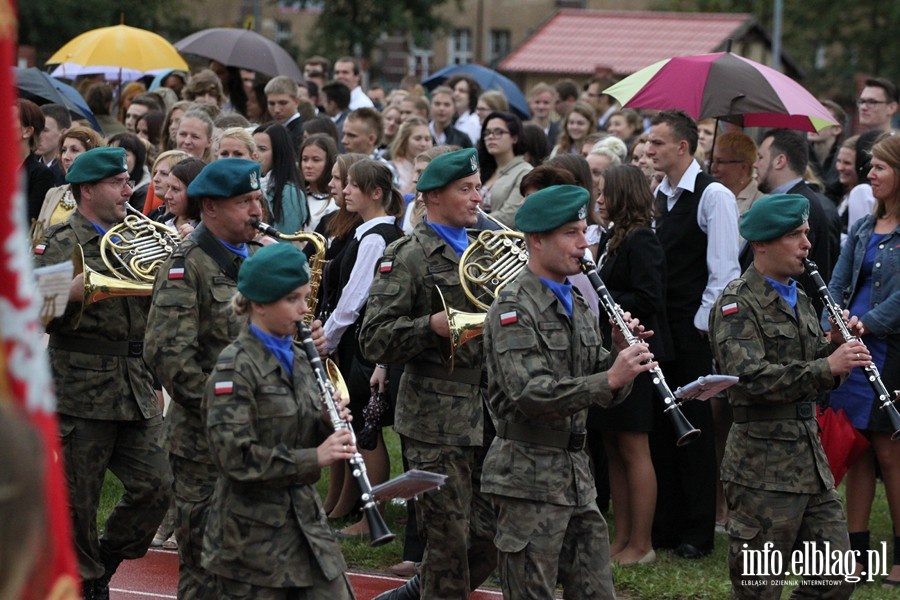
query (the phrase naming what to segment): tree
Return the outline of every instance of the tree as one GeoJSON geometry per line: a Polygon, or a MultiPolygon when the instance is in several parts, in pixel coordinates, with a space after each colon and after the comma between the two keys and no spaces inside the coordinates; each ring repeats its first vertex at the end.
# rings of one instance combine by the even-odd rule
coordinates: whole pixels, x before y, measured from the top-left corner
{"type": "MultiPolygon", "coordinates": [[[[446,26],[445,22],[436,12],[437,7],[446,4],[447,0],[329,0],[324,3],[319,19],[313,46],[328,56],[350,55],[368,57],[377,46],[382,35],[405,32],[411,33],[417,43],[423,42],[429,34],[446,26]]],[[[456,0],[457,7],[461,5],[461,0],[456,0]]]]}
{"type": "Polygon", "coordinates": [[[116,25],[124,21],[125,25],[151,30],[171,40],[179,39],[193,30],[184,18],[179,15],[177,0],[90,0],[89,5],[82,0],[34,0],[19,3],[19,44],[35,46],[39,62],[45,61],[54,52],[67,42],[82,33],[96,28],[116,25]]]}

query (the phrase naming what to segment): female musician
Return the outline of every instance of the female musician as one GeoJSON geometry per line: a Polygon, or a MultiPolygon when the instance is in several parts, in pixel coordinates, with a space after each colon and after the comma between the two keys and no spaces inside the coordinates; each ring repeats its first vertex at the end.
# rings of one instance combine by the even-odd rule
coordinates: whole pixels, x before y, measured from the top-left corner
{"type": "MultiPolygon", "coordinates": [[[[886,388],[892,391],[900,388],[900,255],[896,249],[900,242],[900,136],[883,136],[872,148],[871,169],[868,176],[876,202],[875,212],[852,225],[828,286],[833,297],[860,319],[862,338],[882,376],[886,388]]],[[[882,474],[894,531],[894,563],[885,584],[900,585],[900,444],[891,440],[891,427],[885,413],[873,399],[873,392],[862,369],[854,369],[843,385],[831,393],[830,402],[834,410],[844,409],[852,424],[870,440],[873,445],[848,469],[846,509],[851,549],[865,551],[868,547],[869,536],[868,525],[875,490],[877,462],[882,474]]],[[[823,320],[823,328],[832,327],[823,320]]]]}
{"type": "MultiPolygon", "coordinates": [[[[667,356],[670,352],[665,325],[665,259],[662,248],[652,229],[653,197],[640,170],[630,165],[610,167],[601,177],[598,200],[600,216],[605,223],[613,223],[600,245],[599,273],[616,302],[656,333],[648,340],[654,357],[667,356]]],[[[614,511],[616,538],[610,549],[612,559],[622,565],[643,564],[656,560],[650,538],[656,500],[656,480],[648,442],[648,432],[652,429],[655,392],[648,373],[636,377],[629,400],[612,409],[598,409],[597,421],[603,431],[603,439],[609,462],[610,488],[614,511]]],[[[605,319],[600,319],[605,342],[611,338],[610,327],[605,319]]]]}
{"type": "Polygon", "coordinates": [[[324,216],[338,210],[338,206],[332,196],[329,186],[332,170],[338,153],[336,144],[332,138],[325,134],[306,135],[300,147],[300,168],[306,187],[307,202],[310,213],[310,221],[307,229],[315,232],[324,216]]]}
{"type": "MultiPolygon", "coordinates": [[[[43,237],[49,227],[58,223],[65,221],[75,208],[76,204],[70,188],[70,184],[50,188],[46,195],[37,219],[32,228],[32,243],[38,243],[43,237]]],[[[67,130],[60,140],[59,152],[61,169],[66,173],[74,160],[78,155],[91,149],[105,145],[99,134],[92,129],[76,125],[67,130]]]]}
{"type": "MultiPolygon", "coordinates": [[[[392,186],[392,173],[383,163],[369,158],[353,164],[349,169],[347,185],[344,190],[345,209],[360,216],[362,221],[339,259],[339,277],[340,295],[333,312],[329,316],[323,327],[324,336],[317,339],[317,347],[323,356],[336,354],[348,386],[351,406],[359,414],[371,395],[370,382],[375,366],[361,355],[358,343],[358,331],[362,321],[370,287],[374,278],[376,264],[389,244],[403,235],[397,223],[403,212],[403,199],[398,190],[392,186]]],[[[361,450],[373,486],[389,478],[389,458],[379,431],[375,450],[361,450]]],[[[345,534],[356,535],[368,532],[368,524],[364,521],[343,530],[345,534]]],[[[362,420],[357,420],[358,428],[363,426],[362,420]]]]}
{"type": "MultiPolygon", "coordinates": [[[[314,376],[305,353],[292,341],[298,323],[307,312],[310,271],[304,254],[290,244],[275,244],[262,248],[242,264],[232,305],[235,313],[250,320],[233,343],[224,349],[205,389],[206,424],[211,456],[219,472],[203,539],[203,567],[216,576],[218,598],[353,598],[340,548],[327,522],[315,486],[323,466],[350,459],[356,452],[349,429],[334,431],[321,409],[314,376]]],[[[337,399],[344,419],[349,420],[345,399],[337,399]]]]}

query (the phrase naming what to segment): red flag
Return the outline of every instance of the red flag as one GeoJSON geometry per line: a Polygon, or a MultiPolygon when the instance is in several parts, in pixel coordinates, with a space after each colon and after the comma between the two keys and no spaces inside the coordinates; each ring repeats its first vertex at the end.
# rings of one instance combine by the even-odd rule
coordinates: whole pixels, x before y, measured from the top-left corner
{"type": "Polygon", "coordinates": [[[25,196],[20,188],[22,159],[19,154],[17,123],[14,113],[16,94],[11,65],[15,64],[17,17],[15,4],[10,0],[0,0],[0,106],[6,106],[7,117],[0,119],[0,139],[8,141],[0,146],[0,282],[0,375],[0,391],[22,409],[40,434],[44,443],[46,520],[48,535],[23,597],[36,600],[50,597],[59,599],[80,598],[80,585],[72,542],[66,483],[61,456],[54,395],[47,356],[42,341],[43,329],[36,300],[29,238],[27,234],[25,196]]]}

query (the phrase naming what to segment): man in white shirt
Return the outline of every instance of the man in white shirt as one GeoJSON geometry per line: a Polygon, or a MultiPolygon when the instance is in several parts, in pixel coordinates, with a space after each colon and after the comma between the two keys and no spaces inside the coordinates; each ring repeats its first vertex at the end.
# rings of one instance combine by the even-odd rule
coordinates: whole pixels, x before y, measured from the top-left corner
{"type": "Polygon", "coordinates": [[[343,82],[351,91],[351,99],[349,107],[351,111],[364,107],[374,108],[374,104],[364,91],[360,85],[361,79],[359,64],[355,58],[347,56],[339,58],[335,63],[334,68],[334,79],[343,82]]]}
{"type": "MultiPolygon", "coordinates": [[[[646,153],[656,170],[665,174],[656,194],[656,230],[667,257],[666,310],[670,329],[678,350],[676,358],[660,363],[670,386],[674,389],[710,372],[712,360],[707,331],[709,311],[727,283],[740,276],[738,260],[738,212],[735,197],[728,189],[703,172],[694,158],[699,136],[696,122],[682,111],[661,111],[653,118],[646,153]]],[[[715,526],[715,483],[717,479],[712,415],[709,402],[694,402],[683,405],[683,412],[690,422],[705,434],[684,447],[676,447],[674,431],[659,410],[657,427],[650,440],[659,483],[659,497],[667,500],[658,503],[653,529],[654,548],[672,548],[683,558],[698,558],[712,552],[715,526]]]]}

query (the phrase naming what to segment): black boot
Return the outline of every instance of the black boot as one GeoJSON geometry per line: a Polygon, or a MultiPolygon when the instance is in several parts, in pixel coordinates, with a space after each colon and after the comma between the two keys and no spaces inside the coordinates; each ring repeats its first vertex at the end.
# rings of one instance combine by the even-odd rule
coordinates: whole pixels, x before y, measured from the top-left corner
{"type": "Polygon", "coordinates": [[[93,593],[92,600],[110,600],[109,585],[112,577],[116,571],[121,560],[116,560],[110,559],[104,561],[105,565],[105,570],[103,575],[94,581],[93,586],[93,593]]]}
{"type": "Polygon", "coordinates": [[[389,590],[375,597],[373,600],[418,600],[420,597],[420,579],[418,574],[416,574],[403,585],[392,590],[389,590]]]}

